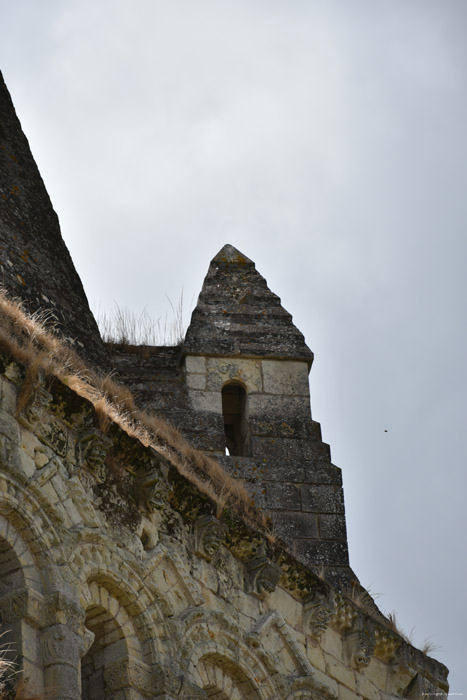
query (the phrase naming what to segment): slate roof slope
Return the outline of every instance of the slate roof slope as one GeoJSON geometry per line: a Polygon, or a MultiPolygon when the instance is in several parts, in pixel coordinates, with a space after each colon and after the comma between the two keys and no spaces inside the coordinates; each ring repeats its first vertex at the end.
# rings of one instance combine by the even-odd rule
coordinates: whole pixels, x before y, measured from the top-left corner
{"type": "Polygon", "coordinates": [[[253,357],[306,360],[311,367],[314,355],[305,343],[304,336],[295,326],[289,313],[282,307],[280,298],[268,288],[266,281],[256,269],[255,264],[232,245],[226,244],[212,260],[187,332],[182,350],[183,354],[193,354],[253,357]]]}
{"type": "Polygon", "coordinates": [[[18,297],[25,303],[29,311],[49,309],[61,332],[77,341],[78,353],[96,366],[106,366],[108,362],[98,328],[89,306],[83,287],[61,235],[59,222],[18,119],[7,88],[0,72],[0,282],[6,289],[10,297],[18,297]]]}

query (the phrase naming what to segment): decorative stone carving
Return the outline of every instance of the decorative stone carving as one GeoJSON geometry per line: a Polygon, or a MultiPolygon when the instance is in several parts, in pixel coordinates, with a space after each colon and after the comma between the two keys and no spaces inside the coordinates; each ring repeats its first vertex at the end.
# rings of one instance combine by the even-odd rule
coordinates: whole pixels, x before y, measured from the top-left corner
{"type": "Polygon", "coordinates": [[[268,594],[274,591],[282,574],[282,570],[279,566],[268,559],[265,553],[265,543],[261,544],[253,558],[246,563],[246,570],[245,577],[246,591],[253,594],[262,599],[268,594]]]}
{"type": "Polygon", "coordinates": [[[76,650],[76,640],[65,624],[58,624],[45,630],[42,637],[42,645],[43,659],[46,666],[58,663],[69,662],[74,658],[76,650]]]}
{"type": "Polygon", "coordinates": [[[338,594],[336,597],[336,608],[335,613],[331,621],[331,624],[334,629],[340,633],[343,634],[350,630],[352,627],[357,614],[353,606],[338,594]]]}
{"type": "Polygon", "coordinates": [[[400,646],[401,642],[397,635],[389,630],[385,630],[381,628],[377,628],[375,631],[375,647],[374,652],[375,656],[382,660],[383,662],[388,663],[392,661],[396,655],[397,651],[400,646]]]}
{"type": "Polygon", "coordinates": [[[22,412],[22,422],[26,424],[33,429],[43,420],[43,412],[47,410],[52,400],[52,395],[42,386],[38,386],[33,395],[25,407],[22,412]]]}
{"type": "Polygon", "coordinates": [[[79,463],[87,468],[95,477],[97,481],[101,483],[105,481],[106,470],[105,461],[107,453],[111,445],[111,440],[96,429],[92,429],[82,433],[78,445],[78,455],[79,463]]]}
{"type": "Polygon", "coordinates": [[[335,601],[330,591],[327,595],[324,591],[315,590],[312,596],[304,605],[304,620],[305,628],[309,635],[317,642],[325,630],[336,611],[335,601]]]}
{"type": "Polygon", "coordinates": [[[81,607],[77,606],[75,602],[60,592],[56,592],[48,599],[46,605],[48,616],[57,623],[65,625],[71,630],[77,634],[81,632],[84,622],[84,613],[81,607]]]}
{"type": "Polygon", "coordinates": [[[202,516],[196,520],[194,528],[195,540],[195,554],[209,562],[213,559],[218,552],[224,538],[227,530],[226,526],[213,516],[202,516]]]}
{"type": "Polygon", "coordinates": [[[374,628],[368,619],[362,618],[359,619],[355,630],[350,633],[347,639],[347,645],[349,656],[349,660],[351,667],[360,671],[368,666],[374,653],[375,643],[375,633],[374,628]]]}
{"type": "Polygon", "coordinates": [[[262,616],[250,631],[245,639],[250,647],[259,648],[261,644],[261,637],[270,631],[271,626],[275,628],[285,644],[291,656],[294,660],[301,672],[307,676],[312,675],[312,668],[309,661],[291,629],[280,612],[276,610],[272,612],[262,616]]]}
{"type": "Polygon", "coordinates": [[[139,484],[142,491],[143,501],[145,508],[151,513],[161,510],[167,505],[167,500],[169,492],[169,487],[157,472],[152,472],[140,480],[139,484]]]}

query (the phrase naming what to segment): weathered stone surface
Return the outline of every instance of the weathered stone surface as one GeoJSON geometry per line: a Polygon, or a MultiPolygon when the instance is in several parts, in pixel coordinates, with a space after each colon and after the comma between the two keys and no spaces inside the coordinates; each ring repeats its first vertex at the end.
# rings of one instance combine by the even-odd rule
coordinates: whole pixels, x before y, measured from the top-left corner
{"type": "Polygon", "coordinates": [[[59,223],[23,132],[7,89],[0,73],[0,266],[2,281],[10,296],[22,299],[31,311],[44,310],[50,311],[52,319],[64,335],[74,340],[79,353],[97,365],[107,367],[108,361],[97,326],[88,304],[82,285],[60,233],[59,223]]]}
{"type": "Polygon", "coordinates": [[[311,365],[313,355],[306,345],[303,336],[293,324],[291,315],[283,309],[279,298],[269,290],[263,277],[256,271],[254,263],[231,245],[226,245],[212,260],[183,345],[183,354],[238,356],[271,358],[300,359],[305,360],[311,365]]]}

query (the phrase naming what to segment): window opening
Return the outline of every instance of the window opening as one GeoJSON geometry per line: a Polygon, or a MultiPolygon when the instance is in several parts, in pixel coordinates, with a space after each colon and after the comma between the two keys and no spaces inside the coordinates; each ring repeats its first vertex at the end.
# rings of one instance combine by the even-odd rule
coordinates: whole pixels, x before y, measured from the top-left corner
{"type": "Polygon", "coordinates": [[[247,456],[249,452],[249,436],[247,410],[247,394],[244,388],[238,384],[226,384],[222,390],[222,408],[223,414],[226,445],[226,454],[233,456],[247,456]]]}

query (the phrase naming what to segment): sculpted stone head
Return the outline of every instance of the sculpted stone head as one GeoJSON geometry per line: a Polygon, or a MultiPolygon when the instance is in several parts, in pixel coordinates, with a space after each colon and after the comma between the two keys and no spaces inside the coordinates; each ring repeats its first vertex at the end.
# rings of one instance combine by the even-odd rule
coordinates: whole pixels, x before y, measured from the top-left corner
{"type": "Polygon", "coordinates": [[[218,519],[213,516],[201,516],[195,523],[194,531],[195,533],[195,551],[197,555],[209,561],[216,555],[219,550],[225,535],[226,527],[218,519]]]}

